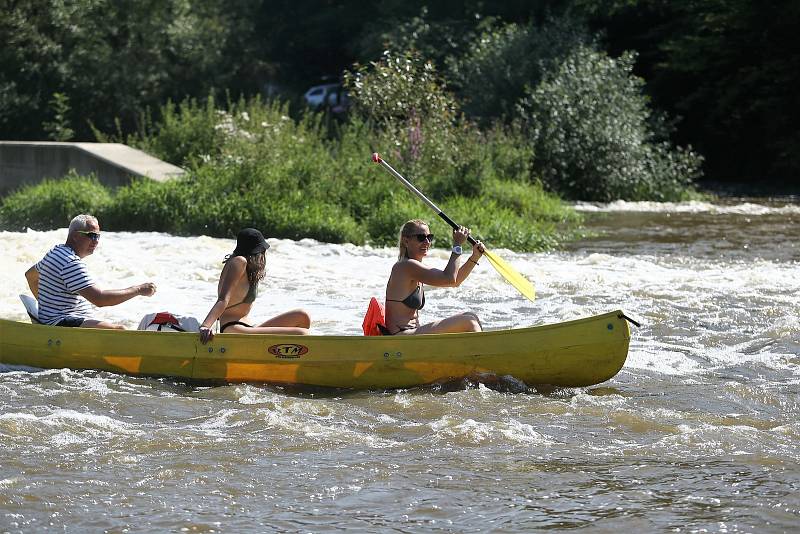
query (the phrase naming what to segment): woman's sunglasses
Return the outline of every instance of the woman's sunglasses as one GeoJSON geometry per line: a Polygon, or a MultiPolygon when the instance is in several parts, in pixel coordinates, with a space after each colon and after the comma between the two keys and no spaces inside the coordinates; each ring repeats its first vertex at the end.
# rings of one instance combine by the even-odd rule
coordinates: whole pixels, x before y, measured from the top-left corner
{"type": "Polygon", "coordinates": [[[435,238],[433,234],[429,234],[419,233],[417,234],[412,234],[407,237],[414,237],[421,243],[426,241],[426,240],[432,244],[435,238]]]}
{"type": "Polygon", "coordinates": [[[100,233],[87,231],[76,231],[88,237],[91,241],[95,242],[99,241],[100,237],[100,233]]]}

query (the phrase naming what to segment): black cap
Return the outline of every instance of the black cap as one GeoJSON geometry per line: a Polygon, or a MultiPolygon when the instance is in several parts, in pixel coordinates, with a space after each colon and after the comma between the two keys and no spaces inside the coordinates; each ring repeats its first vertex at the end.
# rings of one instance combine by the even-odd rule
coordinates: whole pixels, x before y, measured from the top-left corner
{"type": "Polygon", "coordinates": [[[259,230],[252,228],[245,228],[240,231],[237,236],[237,244],[231,256],[248,256],[258,254],[266,251],[270,246],[266,241],[263,235],[259,230]]]}

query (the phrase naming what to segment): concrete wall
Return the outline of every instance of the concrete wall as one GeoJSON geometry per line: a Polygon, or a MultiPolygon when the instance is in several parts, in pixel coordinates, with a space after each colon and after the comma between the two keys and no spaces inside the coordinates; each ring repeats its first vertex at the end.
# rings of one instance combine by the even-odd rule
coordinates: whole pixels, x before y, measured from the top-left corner
{"type": "Polygon", "coordinates": [[[0,195],[7,194],[23,185],[37,183],[46,178],[61,178],[72,169],[83,175],[96,174],[101,183],[111,186],[125,185],[134,177],[148,177],[158,181],[162,181],[182,175],[184,171],[180,168],[153,157],[139,150],[118,143],[76,143],[0,141],[0,195]]]}

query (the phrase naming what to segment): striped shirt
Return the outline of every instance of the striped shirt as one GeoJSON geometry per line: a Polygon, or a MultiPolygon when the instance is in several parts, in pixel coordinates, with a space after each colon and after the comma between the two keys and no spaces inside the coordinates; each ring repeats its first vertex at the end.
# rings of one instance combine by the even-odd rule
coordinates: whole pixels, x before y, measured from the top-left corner
{"type": "Polygon", "coordinates": [[[45,324],[56,324],[67,316],[89,318],[92,314],[93,306],[77,292],[94,285],[94,280],[90,277],[85,264],[80,257],[76,255],[72,248],[63,243],[52,248],[35,267],[39,274],[38,300],[39,304],[39,321],[45,324]]]}

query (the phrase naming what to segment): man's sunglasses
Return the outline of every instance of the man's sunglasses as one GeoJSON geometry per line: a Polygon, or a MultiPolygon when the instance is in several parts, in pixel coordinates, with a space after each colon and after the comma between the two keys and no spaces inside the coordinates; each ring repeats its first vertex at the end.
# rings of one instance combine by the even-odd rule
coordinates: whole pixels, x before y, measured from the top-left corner
{"type": "Polygon", "coordinates": [[[91,240],[95,242],[99,241],[100,237],[100,233],[87,231],[76,231],[86,236],[91,240]]]}
{"type": "Polygon", "coordinates": [[[433,234],[427,234],[420,233],[416,234],[413,234],[407,237],[414,237],[421,243],[427,240],[428,242],[433,243],[433,242],[435,238],[433,234]]]}

